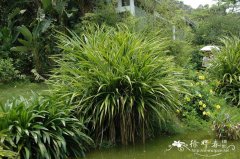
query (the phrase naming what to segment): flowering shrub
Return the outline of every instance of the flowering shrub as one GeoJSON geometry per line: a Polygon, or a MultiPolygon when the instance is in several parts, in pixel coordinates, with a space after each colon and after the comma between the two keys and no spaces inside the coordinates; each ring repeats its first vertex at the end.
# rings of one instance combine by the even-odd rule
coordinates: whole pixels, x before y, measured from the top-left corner
{"type": "Polygon", "coordinates": [[[191,85],[193,86],[189,89],[190,93],[183,96],[182,101],[183,104],[181,108],[181,109],[176,110],[178,115],[187,125],[191,127],[192,126],[196,127],[196,125],[199,125],[199,127],[203,127],[201,126],[203,122],[210,121],[214,115],[220,111],[221,111],[223,105],[225,105],[225,101],[218,96],[217,95],[214,90],[212,86],[214,83],[210,82],[207,77],[207,76],[200,72],[191,72],[189,76],[189,79],[190,77],[192,81],[191,85]]]}

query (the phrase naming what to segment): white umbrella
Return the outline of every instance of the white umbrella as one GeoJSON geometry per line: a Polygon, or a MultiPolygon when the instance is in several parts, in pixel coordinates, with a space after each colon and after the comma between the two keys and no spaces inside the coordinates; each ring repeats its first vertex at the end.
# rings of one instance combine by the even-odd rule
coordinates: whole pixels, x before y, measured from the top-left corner
{"type": "Polygon", "coordinates": [[[215,46],[212,46],[208,45],[210,46],[205,46],[199,50],[204,51],[210,51],[215,50],[219,51],[220,50],[219,47],[215,46]]]}

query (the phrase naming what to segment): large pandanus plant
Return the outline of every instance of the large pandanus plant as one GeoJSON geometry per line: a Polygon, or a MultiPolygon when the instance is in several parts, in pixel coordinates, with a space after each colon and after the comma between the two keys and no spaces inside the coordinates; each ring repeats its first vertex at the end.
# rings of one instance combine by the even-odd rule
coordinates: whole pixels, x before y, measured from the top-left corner
{"type": "Polygon", "coordinates": [[[76,107],[76,112],[79,116],[83,116],[90,121],[88,127],[93,130],[93,136],[101,141],[106,140],[114,143],[119,140],[122,144],[134,143],[138,138],[144,142],[147,137],[153,135],[154,129],[162,124],[167,117],[175,111],[179,103],[179,94],[185,92],[183,85],[184,81],[180,72],[173,62],[172,58],[165,55],[165,51],[166,45],[163,39],[151,37],[145,37],[141,34],[131,33],[127,27],[123,26],[119,26],[116,28],[94,26],[94,30],[88,29],[80,36],[70,32],[70,36],[59,33],[58,38],[58,46],[63,52],[61,57],[54,57],[59,67],[56,68],[49,82],[53,85],[53,92],[59,96],[59,100],[68,101],[76,107]]]}
{"type": "Polygon", "coordinates": [[[212,77],[218,81],[217,84],[217,89],[219,93],[225,95],[227,100],[231,102],[234,106],[240,107],[240,39],[237,37],[226,37],[221,39],[223,46],[220,51],[215,53],[215,57],[212,62],[212,64],[208,69],[208,71],[212,77]]]}

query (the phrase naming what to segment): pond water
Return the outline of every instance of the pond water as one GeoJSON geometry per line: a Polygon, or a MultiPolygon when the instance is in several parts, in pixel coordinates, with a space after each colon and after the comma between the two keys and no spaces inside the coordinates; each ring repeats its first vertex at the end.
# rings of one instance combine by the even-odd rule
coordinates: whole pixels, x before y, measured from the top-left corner
{"type": "Polygon", "coordinates": [[[121,146],[107,149],[95,150],[91,152],[86,155],[86,159],[240,159],[240,141],[215,140],[213,136],[212,136],[210,132],[204,132],[192,132],[179,135],[169,136],[162,136],[149,141],[145,144],[138,144],[130,146],[121,146]],[[168,146],[172,146],[171,150],[168,146]],[[178,150],[177,146],[181,146],[178,150]],[[167,149],[170,149],[168,152],[167,149]],[[180,143],[182,142],[186,144],[180,143]]]}

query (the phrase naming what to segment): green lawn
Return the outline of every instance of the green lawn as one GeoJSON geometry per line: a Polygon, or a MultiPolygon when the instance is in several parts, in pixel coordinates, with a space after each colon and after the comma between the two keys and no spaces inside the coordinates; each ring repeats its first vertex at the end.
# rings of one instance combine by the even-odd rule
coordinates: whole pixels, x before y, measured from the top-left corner
{"type": "Polygon", "coordinates": [[[46,91],[43,91],[48,89],[48,86],[46,84],[42,83],[38,83],[22,82],[21,83],[17,82],[19,83],[3,84],[0,83],[0,103],[4,103],[5,102],[9,99],[20,96],[26,97],[30,97],[32,93],[32,91],[39,93],[43,93],[46,91]]]}

